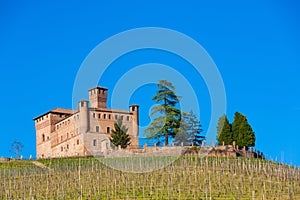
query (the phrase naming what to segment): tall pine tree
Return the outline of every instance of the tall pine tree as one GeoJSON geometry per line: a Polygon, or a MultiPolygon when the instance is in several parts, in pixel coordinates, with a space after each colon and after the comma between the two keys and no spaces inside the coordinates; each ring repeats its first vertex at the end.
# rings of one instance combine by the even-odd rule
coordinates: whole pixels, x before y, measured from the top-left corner
{"type": "Polygon", "coordinates": [[[255,146],[255,141],[256,139],[255,134],[247,120],[246,116],[240,113],[236,112],[234,116],[234,121],[232,125],[233,137],[234,141],[236,141],[236,144],[241,147],[245,146],[246,147],[251,147],[255,146]]]}
{"type": "Polygon", "coordinates": [[[196,115],[191,111],[188,113],[183,112],[182,115],[181,125],[179,130],[174,140],[175,145],[179,145],[182,143],[186,146],[190,146],[192,143],[193,141],[196,146],[200,146],[201,145],[203,140],[205,140],[205,137],[201,135],[202,131],[202,127],[196,115]]]}
{"type": "Polygon", "coordinates": [[[217,136],[218,145],[222,145],[223,141],[225,145],[231,145],[234,140],[233,138],[232,127],[226,115],[225,114],[219,118],[217,130],[218,131],[217,136]]]}
{"type": "Polygon", "coordinates": [[[114,130],[112,130],[112,132],[110,140],[114,146],[119,146],[120,144],[121,148],[125,149],[129,144],[130,146],[130,141],[131,139],[129,135],[127,134],[128,128],[126,128],[126,126],[122,124],[122,120],[119,118],[114,124],[114,130]]]}
{"type": "Polygon", "coordinates": [[[174,137],[178,132],[180,126],[181,118],[181,112],[176,106],[179,102],[180,97],[175,94],[175,87],[169,82],[165,80],[160,80],[158,84],[158,90],[156,95],[151,99],[156,101],[156,103],[161,105],[154,106],[150,115],[152,116],[158,114],[160,115],[152,121],[150,125],[145,131],[147,138],[154,138],[158,139],[164,137],[166,147],[168,143],[169,136],[174,137]]]}

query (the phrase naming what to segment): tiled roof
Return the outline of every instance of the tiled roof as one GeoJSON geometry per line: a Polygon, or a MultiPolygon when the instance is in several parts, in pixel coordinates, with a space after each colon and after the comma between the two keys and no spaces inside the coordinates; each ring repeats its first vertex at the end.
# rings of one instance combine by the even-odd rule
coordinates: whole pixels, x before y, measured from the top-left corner
{"type": "Polygon", "coordinates": [[[67,114],[71,114],[69,115],[76,113],[76,111],[68,109],[62,108],[57,108],[53,109],[49,111],[34,118],[32,119],[35,120],[39,118],[50,113],[56,113],[67,114]]]}

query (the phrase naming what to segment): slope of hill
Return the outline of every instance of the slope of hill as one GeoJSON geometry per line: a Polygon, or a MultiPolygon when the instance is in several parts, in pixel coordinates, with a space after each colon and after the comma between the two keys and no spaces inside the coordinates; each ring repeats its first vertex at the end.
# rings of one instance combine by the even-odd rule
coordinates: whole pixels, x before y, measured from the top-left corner
{"type": "Polygon", "coordinates": [[[169,163],[171,164],[166,167],[162,167],[173,158],[163,157],[150,158],[142,157],[133,159],[129,158],[98,159],[92,158],[77,158],[42,160],[38,161],[53,170],[44,167],[40,169],[38,166],[26,163],[26,167],[24,167],[22,162],[14,163],[4,163],[0,164],[0,177],[1,181],[0,194],[0,199],[121,199],[232,199],[300,199],[300,169],[282,164],[256,159],[234,158],[219,158],[186,156],[169,163]],[[157,165],[157,170],[143,173],[136,173],[119,171],[102,164],[109,162],[115,165],[131,166],[133,170],[151,163],[157,165]]]}

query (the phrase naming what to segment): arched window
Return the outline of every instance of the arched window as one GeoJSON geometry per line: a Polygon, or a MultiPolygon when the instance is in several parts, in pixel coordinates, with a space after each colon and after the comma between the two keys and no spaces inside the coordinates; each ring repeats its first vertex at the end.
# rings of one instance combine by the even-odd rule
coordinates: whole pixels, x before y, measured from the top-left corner
{"type": "Polygon", "coordinates": [[[42,139],[43,143],[45,140],[45,136],[46,135],[42,134],[42,139]]]}

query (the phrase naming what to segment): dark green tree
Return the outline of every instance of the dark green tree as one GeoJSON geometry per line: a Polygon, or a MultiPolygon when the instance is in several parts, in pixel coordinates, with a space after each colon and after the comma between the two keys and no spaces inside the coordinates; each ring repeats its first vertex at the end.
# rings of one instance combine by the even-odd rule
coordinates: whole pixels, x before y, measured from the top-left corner
{"type": "Polygon", "coordinates": [[[165,80],[160,80],[158,83],[158,90],[156,95],[151,100],[155,100],[158,105],[153,107],[152,111],[150,116],[156,115],[160,115],[152,121],[150,125],[145,131],[147,138],[154,138],[158,139],[164,137],[166,147],[168,143],[169,136],[174,137],[178,132],[180,127],[181,117],[181,112],[176,106],[179,102],[180,97],[175,94],[175,87],[169,82],[165,80]]]}
{"type": "Polygon", "coordinates": [[[122,124],[122,120],[119,118],[114,124],[114,130],[112,130],[112,132],[110,140],[111,141],[113,145],[118,146],[120,145],[123,149],[130,145],[130,141],[131,139],[129,135],[127,134],[128,128],[126,128],[126,126],[122,124]]]}
{"type": "Polygon", "coordinates": [[[179,130],[174,140],[175,145],[179,145],[182,143],[184,144],[182,145],[188,146],[192,145],[192,142],[194,142],[194,145],[199,146],[201,145],[203,140],[205,140],[205,137],[201,135],[202,131],[202,127],[196,115],[191,111],[188,113],[183,112],[181,115],[181,125],[179,130]]]}
{"type": "Polygon", "coordinates": [[[206,137],[202,135],[202,132],[203,130],[201,125],[199,121],[199,125],[196,133],[193,140],[195,146],[201,146],[203,141],[207,140],[206,139],[206,137]]]}
{"type": "Polygon", "coordinates": [[[234,121],[232,125],[233,136],[233,140],[236,141],[236,144],[241,147],[245,146],[246,148],[255,146],[255,141],[256,139],[255,134],[247,120],[246,116],[240,113],[236,112],[234,116],[234,121]]]}
{"type": "Polygon", "coordinates": [[[228,119],[226,115],[225,114],[219,118],[217,130],[217,137],[218,145],[222,145],[223,141],[225,145],[231,145],[234,140],[233,137],[232,129],[232,125],[230,124],[228,119]]]}

